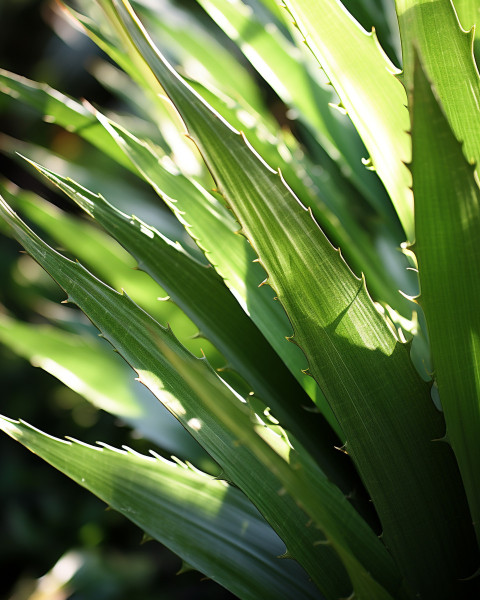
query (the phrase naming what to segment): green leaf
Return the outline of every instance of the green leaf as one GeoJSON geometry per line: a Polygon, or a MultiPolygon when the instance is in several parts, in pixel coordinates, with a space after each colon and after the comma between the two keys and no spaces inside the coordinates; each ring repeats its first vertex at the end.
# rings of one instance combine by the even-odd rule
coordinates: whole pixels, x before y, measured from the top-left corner
{"type": "Polygon", "coordinates": [[[0,417],[0,427],[3,431],[90,491],[181,557],[193,567],[224,586],[240,598],[253,600],[262,597],[274,600],[283,594],[293,598],[320,598],[300,568],[292,561],[279,560],[277,556],[282,552],[282,543],[243,494],[233,487],[186,466],[170,462],[156,455],[144,456],[128,448],[120,450],[107,445],[91,446],[72,439],[62,440],[47,435],[23,422],[0,417]]]}
{"type": "Polygon", "coordinates": [[[193,181],[165,166],[149,145],[141,142],[97,113],[98,117],[110,132],[113,138],[123,149],[143,176],[164,200],[205,253],[207,258],[224,280],[231,292],[293,374],[318,406],[342,440],[341,429],[314,382],[303,376],[302,370],[305,366],[304,358],[297,348],[286,342],[285,335],[292,331],[283,310],[273,299],[271,291],[261,285],[264,278],[264,270],[255,262],[256,256],[249,244],[241,235],[236,235],[239,226],[229,211],[222,203],[193,181]]]}
{"type": "MultiPolygon", "coordinates": [[[[392,267],[386,268],[382,261],[382,256],[372,248],[371,237],[353,216],[353,204],[363,201],[356,197],[355,189],[340,175],[335,163],[331,160],[319,176],[313,163],[303,156],[300,148],[292,136],[288,148],[285,142],[268,134],[258,121],[254,127],[246,125],[238,116],[239,107],[231,101],[221,100],[212,92],[195,82],[187,81],[206,101],[234,127],[245,134],[251,144],[267,163],[279,169],[288,184],[305,205],[311,207],[314,214],[332,243],[341,247],[355,272],[364,272],[369,281],[371,291],[379,301],[385,302],[407,315],[411,313],[411,304],[398,292],[399,282],[392,277],[392,267]]],[[[392,244],[395,253],[398,245],[398,232],[393,233],[388,230],[388,242],[392,244]]],[[[132,144],[132,136],[126,136],[120,132],[121,137],[129,137],[132,144]]]]}
{"type": "MultiPolygon", "coordinates": [[[[298,454],[287,450],[285,462],[281,461],[267,446],[262,446],[255,443],[255,433],[243,424],[239,418],[231,422],[231,429],[236,432],[239,442],[249,446],[258,458],[266,465],[272,473],[276,474],[285,486],[285,491],[298,496],[301,504],[324,534],[325,539],[316,543],[324,543],[333,547],[341,558],[351,579],[355,594],[360,598],[385,599],[392,597],[373,577],[370,568],[380,566],[376,561],[380,561],[383,566],[376,574],[387,588],[395,589],[399,594],[398,598],[403,597],[403,590],[399,590],[400,580],[391,559],[377,543],[378,539],[371,536],[372,532],[364,527],[364,522],[358,520],[356,525],[364,530],[359,539],[359,531],[353,531],[347,523],[337,513],[338,507],[331,504],[329,494],[325,494],[325,480],[322,474],[314,468],[309,459],[296,444],[298,454]],[[357,545],[361,538],[362,551],[357,545]],[[375,554],[377,559],[370,563],[375,554]],[[371,564],[367,569],[364,564],[371,564]]],[[[218,382],[209,378],[195,376],[199,372],[198,364],[189,369],[182,369],[185,379],[206,403],[218,406],[218,401],[212,400],[219,393],[218,382]]],[[[165,346],[165,352],[175,366],[180,369],[183,363],[181,356],[175,356],[165,346]]],[[[269,431],[257,429],[257,433],[267,440],[268,436],[264,437],[269,431]]],[[[280,455],[278,444],[273,440],[271,446],[280,455]]]]}
{"type": "Polygon", "coordinates": [[[480,191],[474,174],[475,166],[466,162],[462,145],[457,140],[419,62],[416,62],[411,108],[413,154],[412,169],[415,203],[416,241],[414,249],[418,262],[421,291],[419,302],[425,312],[436,381],[447,425],[446,439],[452,447],[457,458],[471,509],[473,523],[480,541],[480,318],[478,308],[478,299],[480,292],[480,264],[477,257],[480,232],[480,191]]]}
{"type": "MultiPolygon", "coordinates": [[[[287,150],[282,141],[283,151],[277,152],[278,144],[269,133],[269,122],[265,122],[263,112],[261,121],[257,122],[257,127],[251,127],[252,112],[249,107],[232,107],[233,101],[229,98],[222,101],[215,97],[219,90],[209,91],[195,83],[201,94],[215,100],[214,106],[229,119],[233,116],[237,122],[236,113],[245,120],[246,108],[249,112],[247,123],[240,123],[240,129],[248,132],[249,138],[253,145],[270,163],[281,169],[288,182],[300,195],[306,204],[311,205],[330,239],[341,245],[345,254],[351,258],[353,267],[359,272],[368,273],[372,291],[378,300],[384,301],[409,316],[409,310],[403,298],[396,290],[405,286],[397,279],[393,282],[391,276],[392,270],[389,264],[386,269],[375,253],[370,250],[371,244],[364,231],[353,219],[350,211],[343,206],[347,197],[350,203],[362,202],[360,198],[355,198],[356,193],[353,187],[346,185],[346,180],[339,173],[335,179],[331,175],[331,170],[338,170],[334,162],[330,161],[319,177],[296,157],[292,165],[284,161],[287,150]],[[297,174],[292,167],[296,164],[300,170],[297,174]]],[[[80,19],[90,37],[128,72],[134,79],[139,81],[148,96],[152,96],[151,83],[148,77],[141,77],[142,70],[134,65],[135,61],[124,54],[120,54],[110,40],[114,36],[110,31],[110,39],[100,32],[98,22],[103,25],[102,19],[98,19],[94,22],[80,15],[75,15],[80,19]]],[[[368,193],[373,192],[374,186],[369,173],[359,164],[360,173],[367,178],[368,193]]],[[[187,148],[183,145],[175,155],[176,164],[183,165],[187,148]]],[[[334,120],[342,131],[348,122],[343,115],[334,120]]],[[[399,244],[397,223],[395,221],[393,240],[394,248],[399,244]]],[[[315,100],[314,104],[325,107],[326,112],[330,114],[332,110],[323,102],[319,103],[315,100]]],[[[171,126],[162,127],[162,131],[171,131],[171,126]]],[[[353,147],[350,140],[346,146],[350,151],[353,147]]],[[[329,421],[334,424],[334,419],[329,415],[329,421]]],[[[194,55],[191,60],[197,61],[198,57],[194,55]]],[[[155,105],[157,112],[159,108],[158,100],[155,105]]],[[[233,78],[230,71],[227,80],[233,78]]],[[[140,95],[133,93],[134,99],[140,95]]],[[[338,112],[334,110],[330,118],[338,112]]],[[[329,412],[322,403],[323,410],[329,412]]],[[[326,156],[320,161],[324,164],[326,156]]],[[[319,87],[312,81],[313,87],[319,87]]],[[[341,136],[348,138],[345,132],[341,136]]]]}
{"type": "Polygon", "coordinates": [[[135,302],[149,312],[162,317],[166,320],[172,320],[174,308],[159,302],[158,298],[166,295],[164,290],[144,274],[135,271],[135,261],[123,248],[103,232],[87,221],[71,215],[38,197],[25,193],[19,193],[15,196],[15,203],[28,218],[37,226],[41,227],[55,243],[72,254],[90,268],[95,269],[96,275],[116,289],[125,289],[135,302]],[[97,260],[101,256],[103,260],[97,260]]]}
{"type": "Polygon", "coordinates": [[[131,164],[117,147],[113,147],[109,137],[92,114],[87,108],[70,97],[61,93],[45,84],[37,83],[0,68],[0,92],[6,94],[31,106],[42,114],[47,121],[60,125],[70,132],[77,133],[89,142],[113,158],[121,165],[131,169],[131,164]]]}
{"type": "Polygon", "coordinates": [[[154,126],[150,126],[151,131],[160,132],[162,139],[162,147],[168,147],[176,163],[184,172],[198,176],[201,164],[196,153],[192,152],[191,145],[185,140],[183,126],[176,116],[174,109],[159,96],[156,81],[149,71],[135,57],[131,59],[127,52],[129,41],[124,37],[118,38],[108,25],[108,21],[99,14],[99,7],[87,0],[87,7],[92,10],[92,17],[85,16],[66,6],[65,7],[72,16],[83,28],[88,36],[129,75],[137,87],[129,85],[129,93],[133,95],[141,95],[140,89],[145,92],[147,99],[141,98],[142,110],[154,126]]]}
{"type": "Polygon", "coordinates": [[[480,162],[480,78],[473,56],[474,31],[464,32],[460,26],[453,4],[448,0],[396,0],[397,10],[402,39],[402,47],[404,59],[404,81],[408,90],[412,86],[414,62],[413,56],[414,46],[421,54],[426,74],[434,85],[450,125],[457,139],[463,142],[465,155],[467,159],[475,162],[477,173],[480,162]]]}
{"type": "Polygon", "coordinates": [[[297,111],[300,118],[307,123],[330,156],[341,163],[343,169],[368,198],[375,204],[376,208],[382,210],[382,204],[376,202],[377,182],[367,170],[362,167],[361,160],[364,148],[350,122],[331,105],[337,99],[335,94],[317,75],[315,68],[311,68],[308,58],[285,37],[274,22],[264,23],[258,18],[251,6],[243,2],[223,2],[219,0],[200,0],[201,5],[239,47],[246,57],[285,103],[297,111]]]}
{"type": "Polygon", "coordinates": [[[55,243],[93,270],[95,274],[117,290],[125,289],[131,298],[150,314],[174,327],[183,344],[193,353],[199,355],[204,352],[212,362],[221,366],[222,360],[217,351],[207,340],[194,337],[198,330],[195,326],[174,303],[160,300],[167,295],[164,290],[146,274],[136,269],[135,259],[110,237],[87,221],[68,214],[38,197],[22,191],[11,194],[0,183],[0,190],[13,205],[19,206],[31,221],[42,228],[55,243]]]}
{"type": "MultiPolygon", "coordinates": [[[[376,254],[370,251],[370,244],[363,230],[357,225],[349,212],[338,202],[342,195],[334,191],[330,192],[324,181],[320,181],[313,195],[310,191],[311,183],[301,181],[289,163],[285,162],[276,150],[278,144],[270,139],[264,139],[267,132],[260,130],[254,144],[264,157],[281,170],[287,180],[308,204],[311,205],[330,239],[334,240],[352,260],[352,266],[358,272],[364,272],[368,275],[371,289],[378,299],[386,302],[398,309],[404,303],[400,294],[391,291],[400,286],[391,282],[388,274],[380,263],[376,254]]],[[[47,119],[83,137],[96,146],[122,165],[132,169],[131,161],[125,162],[125,154],[118,151],[118,146],[109,144],[104,132],[99,132],[91,111],[85,106],[43,84],[38,84],[2,70],[0,78],[4,92],[16,97],[45,113],[47,119]]],[[[227,110],[228,119],[232,116],[234,111],[227,110]]],[[[227,108],[223,103],[223,111],[227,108]]],[[[210,100],[214,94],[209,94],[210,100]]],[[[252,135],[255,131],[249,130],[252,135]]]]}
{"type": "Polygon", "coordinates": [[[81,335],[64,331],[57,327],[20,322],[4,315],[0,315],[0,341],[32,363],[48,372],[85,398],[95,406],[118,417],[145,437],[178,456],[188,457],[198,465],[201,458],[200,449],[157,400],[150,394],[145,392],[143,387],[133,381],[131,371],[111,350],[103,341],[85,334],[81,335]]]}
{"type": "MultiPolygon", "coordinates": [[[[370,286],[377,299],[387,302],[399,310],[405,302],[403,298],[396,290],[404,285],[391,281],[391,267],[386,269],[375,252],[371,251],[371,244],[364,231],[356,222],[351,213],[351,204],[362,200],[354,197],[356,193],[353,187],[346,185],[346,181],[340,174],[334,162],[330,161],[319,178],[314,169],[298,156],[303,154],[296,143],[292,149],[288,149],[283,141],[275,138],[272,134],[275,130],[265,118],[265,112],[260,115],[247,106],[238,104],[229,97],[225,98],[217,89],[208,89],[197,82],[192,82],[194,88],[234,125],[241,130],[247,132],[251,143],[269,163],[281,169],[287,181],[306,203],[311,206],[331,240],[340,245],[358,273],[363,272],[369,275],[370,286]],[[345,198],[349,198],[350,206],[345,207],[345,198]],[[338,171],[337,177],[332,177],[332,170],[338,171]]],[[[133,62],[125,56],[120,57],[111,44],[101,36],[97,25],[81,17],[88,33],[98,43],[134,77],[138,78],[138,70],[133,69],[133,62]]],[[[373,192],[377,179],[361,166],[358,160],[359,173],[366,177],[368,192],[373,192]]],[[[349,120],[339,114],[333,120],[342,131],[349,120]]],[[[331,111],[325,102],[312,101],[311,105],[324,106],[331,119],[338,111],[331,111]]],[[[345,144],[352,151],[351,135],[343,132],[342,136],[349,142],[345,144]]],[[[398,234],[395,222],[393,246],[399,245],[398,234]]],[[[223,81],[234,79],[231,68],[223,81]]],[[[198,52],[190,58],[189,64],[198,61],[198,52]]],[[[155,25],[169,30],[168,24],[161,25],[155,18],[155,25]]],[[[403,306],[403,313],[409,316],[409,308],[403,306]]],[[[186,153],[183,147],[180,155],[177,154],[177,160],[186,153]]],[[[290,57],[290,61],[298,70],[298,61],[292,61],[290,57]]],[[[307,88],[317,86],[312,79],[307,88]]],[[[131,93],[136,101],[141,94],[131,93]]],[[[176,47],[184,34],[181,34],[175,43],[176,47]]],[[[274,63],[282,62],[276,54],[274,63]]],[[[149,87],[145,90],[149,96],[149,87]]],[[[165,42],[160,35],[160,41],[165,42]]]]}
{"type": "MultiPolygon", "coordinates": [[[[69,196],[116,239],[138,262],[138,266],[164,288],[171,298],[195,323],[204,337],[210,340],[226,359],[228,367],[234,369],[252,386],[249,391],[255,392],[272,411],[274,416],[284,428],[303,440],[304,444],[317,459],[333,481],[342,481],[343,462],[333,448],[338,441],[321,416],[306,411],[309,399],[252,322],[243,311],[213,269],[200,264],[183,251],[180,245],[174,243],[154,229],[135,217],[129,217],[114,208],[100,195],[94,194],[71,180],[58,175],[36,163],[32,163],[40,172],[69,196]],[[290,402],[292,397],[297,399],[295,403],[290,402]]],[[[349,486],[344,479],[345,493],[350,492],[349,486]]],[[[115,274],[120,280],[123,272],[115,274]]],[[[52,220],[49,229],[56,224],[52,220]]]]}
{"type": "Polygon", "coordinates": [[[465,31],[469,31],[473,27],[475,27],[474,31],[475,35],[474,44],[474,53],[477,64],[479,64],[480,52],[480,43],[478,27],[476,27],[479,21],[479,6],[477,0],[456,0],[453,2],[460,24],[465,31]]]}
{"type": "Polygon", "coordinates": [[[255,83],[251,73],[218,35],[218,30],[204,27],[199,19],[194,19],[192,13],[166,2],[160,4],[142,1],[133,4],[141,17],[151,24],[157,43],[177,59],[186,75],[197,78],[200,73],[202,82],[209,83],[230,96],[247,104],[248,108],[260,112],[265,119],[273,121],[272,116],[266,109],[259,88],[255,83]]]}
{"type": "MultiPolygon", "coordinates": [[[[244,491],[287,545],[288,551],[305,569],[326,595],[333,598],[348,593],[348,579],[332,545],[319,543],[319,531],[307,525],[312,519],[333,536],[335,546],[355,564],[354,575],[369,582],[371,576],[358,566],[357,555],[374,568],[378,565],[380,576],[389,582],[394,566],[376,536],[358,515],[342,493],[310,462],[306,467],[294,469],[284,466],[286,457],[293,461],[309,459],[307,454],[296,455],[282,434],[277,435],[265,425],[259,425],[258,419],[216,375],[204,360],[195,358],[177,340],[170,329],[164,328],[138,307],[125,295],[119,294],[94,277],[78,263],[73,263],[49,247],[24,224],[2,199],[0,205],[1,213],[25,248],[55,279],[60,286],[68,292],[68,300],[78,305],[108,340],[139,375],[139,380],[148,387],[224,470],[228,478],[244,491]],[[206,398],[199,394],[187,379],[189,369],[215,392],[206,398]],[[274,451],[255,430],[270,438],[274,437],[274,451]],[[183,365],[181,371],[171,362],[172,355],[183,365]],[[250,445],[240,443],[247,438],[250,445]],[[284,487],[289,493],[281,493],[284,487]],[[302,507],[308,502],[308,510],[302,507]]],[[[371,597],[385,598],[383,591],[371,597]]],[[[379,585],[372,581],[371,589],[375,591],[379,585]]]]}
{"type": "Polygon", "coordinates": [[[456,464],[450,448],[431,441],[444,434],[444,420],[430,400],[429,387],[420,378],[410,360],[408,346],[399,343],[394,333],[370,300],[363,281],[356,278],[329,243],[309,213],[291,193],[279,176],[265,165],[236,131],[205,105],[156,51],[125,1],[114,3],[135,43],[177,107],[225,197],[268,273],[270,285],[274,288],[294,327],[296,343],[303,349],[309,361],[309,369],[327,397],[346,435],[347,447],[371,495],[383,525],[383,539],[395,558],[413,591],[431,597],[451,598],[460,576],[467,574],[474,555],[471,523],[456,464]]]}
{"type": "Polygon", "coordinates": [[[408,135],[408,116],[405,91],[395,76],[398,71],[381,49],[374,33],[369,34],[353,19],[340,2],[333,0],[323,0],[313,3],[308,0],[286,0],[285,3],[310,49],[334,87],[344,107],[360,135],[370,155],[372,165],[388,191],[408,240],[413,240],[413,205],[410,187],[410,175],[404,163],[411,156],[408,135]]]}

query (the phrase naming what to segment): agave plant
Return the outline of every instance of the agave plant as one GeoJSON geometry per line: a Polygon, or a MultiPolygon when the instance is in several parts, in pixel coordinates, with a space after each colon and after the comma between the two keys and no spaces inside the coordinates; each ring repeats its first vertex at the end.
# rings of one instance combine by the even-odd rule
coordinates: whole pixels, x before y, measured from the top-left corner
{"type": "Polygon", "coordinates": [[[5,314],[0,319],[1,340],[137,430],[158,447],[183,458],[172,461],[153,451],[151,457],[129,450],[53,438],[22,421],[1,418],[2,430],[89,490],[200,571],[242,598],[452,599],[477,597],[480,528],[480,317],[478,312],[480,212],[477,164],[480,157],[480,82],[474,56],[476,4],[458,1],[396,0],[396,18],[387,1],[348,6],[366,27],[377,26],[382,45],[337,0],[288,0],[280,7],[272,0],[198,0],[203,12],[187,12],[143,0],[85,0],[63,10],[120,68],[102,62],[96,76],[130,106],[130,116],[109,112],[3,70],[0,91],[36,108],[51,121],[88,141],[95,156],[105,155],[99,184],[137,180],[149,184],[170,211],[147,222],[155,207],[142,204],[133,190],[127,203],[92,186],[96,174],[24,142],[21,148],[35,171],[59,188],[91,218],[90,222],[71,216],[6,185],[0,213],[26,251],[44,268],[92,323],[75,328],[70,308],[49,326],[25,324],[5,314]],[[197,328],[205,355],[196,357],[184,332],[187,321],[197,328]],[[51,240],[48,245],[9,206],[14,205],[51,240]],[[131,387],[131,368],[153,397],[131,387]],[[174,430],[169,412],[185,429],[174,430]],[[132,259],[147,274],[131,271],[132,259]],[[215,21],[226,35],[212,34],[215,21]],[[111,344],[91,336],[92,328],[111,344]]]}

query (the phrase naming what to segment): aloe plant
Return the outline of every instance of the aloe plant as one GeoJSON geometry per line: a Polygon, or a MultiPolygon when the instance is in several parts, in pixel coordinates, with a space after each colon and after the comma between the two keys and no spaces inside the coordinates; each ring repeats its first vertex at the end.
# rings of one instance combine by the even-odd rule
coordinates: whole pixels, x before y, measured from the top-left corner
{"type": "Polygon", "coordinates": [[[195,568],[243,598],[453,599],[477,597],[480,529],[480,321],[477,301],[480,271],[476,242],[480,235],[480,196],[477,168],[480,156],[480,82],[474,55],[476,7],[446,0],[396,0],[399,31],[387,2],[350,7],[369,26],[375,23],[391,57],[337,0],[248,1],[198,0],[211,22],[174,7],[122,0],[83,0],[64,11],[115,63],[97,65],[96,76],[130,107],[130,117],[74,100],[45,85],[2,70],[0,90],[86,140],[94,156],[104,156],[100,174],[25,142],[9,144],[28,157],[30,168],[68,196],[91,220],[75,218],[24,192],[2,184],[1,213],[11,232],[92,323],[75,329],[67,317],[43,326],[23,323],[4,312],[0,318],[0,341],[55,375],[98,407],[119,416],[165,452],[182,456],[174,462],[134,451],[53,438],[20,420],[2,417],[0,426],[6,433],[116,509],[195,568]],[[134,187],[126,203],[108,185],[133,179],[150,187],[169,212],[159,212],[154,201],[139,202],[134,187]],[[281,128],[259,87],[262,79],[285,106],[281,128]],[[203,342],[202,357],[186,333],[192,322],[203,342]],[[148,397],[131,385],[132,371],[153,395],[148,397]],[[10,208],[25,213],[40,237],[10,208]],[[402,71],[393,63],[400,38],[402,71]],[[111,345],[92,337],[93,329],[111,345]]]}

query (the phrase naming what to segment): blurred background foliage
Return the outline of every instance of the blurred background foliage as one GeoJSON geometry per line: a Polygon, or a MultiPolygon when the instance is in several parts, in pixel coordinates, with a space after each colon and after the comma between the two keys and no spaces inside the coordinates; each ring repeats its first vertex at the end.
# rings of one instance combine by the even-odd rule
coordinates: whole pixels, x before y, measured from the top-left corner
{"type": "MultiPolygon", "coordinates": [[[[2,543],[0,547],[1,580],[0,597],[15,600],[65,599],[112,600],[157,600],[173,598],[221,599],[234,597],[214,582],[202,580],[202,575],[182,566],[180,559],[154,541],[142,542],[143,532],[87,492],[17,444],[2,436],[0,440],[0,491],[2,543]]],[[[122,112],[122,105],[89,73],[101,53],[88,39],[65,24],[53,2],[40,0],[1,0],[0,5],[0,66],[34,80],[45,82],[69,95],[87,98],[90,102],[122,112]]],[[[101,155],[85,142],[57,126],[43,122],[38,113],[0,93],[0,186],[12,190],[11,182],[20,188],[32,191],[70,213],[76,211],[64,198],[38,181],[14,154],[23,149],[19,140],[28,139],[40,153],[42,147],[88,170],[96,180],[92,187],[104,192],[116,181],[122,180],[115,193],[120,208],[135,193],[137,214],[148,213],[151,221],[168,218],[151,191],[126,171],[119,177],[101,155]]],[[[119,448],[124,443],[144,453],[155,446],[142,440],[129,428],[109,414],[95,408],[78,394],[0,343],[0,379],[2,387],[0,413],[29,422],[57,437],[70,436],[92,444],[99,439],[119,448]]],[[[0,238],[0,313],[40,324],[68,318],[67,327],[75,331],[84,330],[95,336],[88,321],[74,309],[65,307],[56,312],[64,295],[43,271],[27,256],[19,252],[19,246],[2,226],[0,238]]],[[[191,347],[197,354],[208,345],[204,341],[190,340],[191,347]]],[[[182,331],[187,340],[196,332],[185,322],[182,331]]],[[[210,350],[212,363],[217,360],[210,350]]]]}

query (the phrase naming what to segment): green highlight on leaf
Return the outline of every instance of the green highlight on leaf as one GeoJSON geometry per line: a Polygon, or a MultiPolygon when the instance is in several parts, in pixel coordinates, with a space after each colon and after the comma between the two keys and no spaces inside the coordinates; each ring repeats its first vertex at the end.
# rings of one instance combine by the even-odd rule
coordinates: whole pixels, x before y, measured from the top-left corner
{"type": "Polygon", "coordinates": [[[285,0],[285,4],[307,45],[333,85],[344,107],[360,135],[370,155],[371,162],[387,190],[409,241],[413,241],[413,202],[410,187],[410,176],[404,162],[409,160],[410,152],[408,136],[408,116],[405,91],[396,77],[398,71],[383,52],[373,31],[368,35],[337,0],[320,0],[314,3],[304,0],[285,0]]]}
{"type": "Polygon", "coordinates": [[[446,436],[456,455],[467,495],[477,538],[480,538],[480,451],[478,433],[480,425],[480,319],[477,300],[480,289],[480,264],[477,258],[477,244],[480,234],[480,192],[474,166],[465,159],[465,147],[457,141],[440,102],[417,56],[415,64],[411,109],[413,153],[412,170],[415,197],[416,241],[413,249],[418,261],[421,292],[419,300],[427,320],[435,377],[447,427],[446,436]],[[436,243],[439,238],[443,241],[441,251],[436,243]]]}
{"type": "MultiPolygon", "coordinates": [[[[109,341],[138,374],[140,382],[147,386],[222,468],[228,478],[244,491],[278,533],[296,559],[327,594],[343,594],[348,583],[343,566],[331,546],[315,545],[319,535],[317,529],[306,526],[310,518],[319,519],[322,527],[331,528],[342,549],[349,538],[347,548],[358,543],[363,550],[361,554],[375,566],[379,560],[388,574],[393,567],[375,535],[358,515],[342,493],[312,464],[312,476],[317,474],[315,487],[310,478],[289,469],[285,462],[262,438],[254,433],[254,423],[259,421],[230,389],[225,386],[203,359],[197,359],[183,348],[170,329],[162,327],[124,295],[119,294],[96,279],[78,263],[73,263],[50,248],[28,228],[2,200],[0,205],[3,216],[10,224],[24,246],[68,294],[68,300],[78,305],[109,341]],[[195,376],[214,386],[215,393],[207,398],[199,395],[186,378],[187,369],[193,369],[195,376]],[[246,434],[255,444],[255,449],[240,442],[246,434]],[[181,372],[171,361],[172,352],[183,365],[181,372]],[[349,529],[350,535],[338,530],[336,521],[349,529]],[[307,502],[315,513],[313,518],[302,506],[307,502]],[[345,516],[339,520],[333,516],[338,510],[345,516]],[[291,527],[293,523],[305,523],[305,527],[291,527]],[[318,504],[318,497],[325,496],[325,503],[318,504]],[[282,488],[288,489],[288,494],[278,494],[282,488]]],[[[285,442],[276,436],[277,444],[291,454],[285,442]]],[[[355,551],[344,549],[356,564],[355,551]]]]}
{"type": "Polygon", "coordinates": [[[285,593],[292,597],[311,600],[320,597],[294,561],[280,561],[277,557],[282,551],[283,544],[247,499],[237,489],[187,466],[168,461],[157,455],[144,456],[128,448],[118,449],[106,445],[92,446],[71,439],[61,440],[45,434],[25,423],[0,417],[0,429],[64,473],[135,523],[150,536],[164,544],[209,578],[220,582],[241,598],[254,600],[260,596],[273,599],[285,593]],[[252,587],[252,577],[256,583],[252,587]]]}
{"type": "Polygon", "coordinates": [[[0,344],[48,372],[97,407],[112,414],[126,445],[122,449],[54,438],[19,420],[0,416],[0,429],[95,495],[179,555],[185,570],[197,569],[241,599],[396,600],[474,600],[480,591],[480,318],[478,313],[480,216],[480,77],[475,60],[478,8],[473,0],[288,0],[200,0],[179,4],[174,0],[74,0],[75,9],[59,2],[60,12],[107,54],[86,67],[113,98],[108,109],[0,69],[0,97],[13,119],[43,119],[51,124],[28,129],[25,142],[5,135],[3,149],[18,169],[36,173],[42,190],[65,194],[74,204],[63,210],[61,194],[52,203],[0,180],[1,232],[18,240],[29,256],[17,257],[13,240],[5,239],[5,287],[0,306],[0,344]],[[144,456],[129,448],[137,435],[158,445],[158,453],[175,457],[144,456]],[[52,301],[56,294],[42,267],[68,296],[60,306],[52,301]]]}
{"type": "Polygon", "coordinates": [[[458,550],[469,536],[470,520],[453,455],[448,448],[431,442],[444,434],[444,421],[432,404],[428,387],[420,378],[410,360],[408,347],[399,343],[394,333],[370,300],[363,281],[357,279],[326,239],[311,215],[291,193],[280,177],[264,163],[241,136],[197,96],[158,52],[126,1],[115,3],[124,24],[116,20],[116,26],[125,30],[176,106],[207,163],[220,190],[242,226],[268,275],[268,283],[273,287],[294,328],[294,340],[307,356],[310,371],[320,386],[343,429],[348,449],[371,496],[383,526],[383,539],[403,571],[414,593],[421,593],[435,582],[438,590],[445,594],[449,585],[452,594],[456,578],[460,577],[472,555],[471,542],[464,546],[465,555],[460,557],[458,550]],[[411,485],[412,469],[417,473],[416,486],[411,485]]]}
{"type": "Polygon", "coordinates": [[[339,442],[320,415],[313,415],[305,410],[311,401],[295,380],[284,370],[282,362],[238,304],[213,269],[199,263],[188,255],[182,248],[134,216],[129,217],[112,206],[101,196],[93,193],[69,179],[60,176],[33,162],[35,168],[68,195],[86,212],[105,228],[138,262],[139,268],[146,272],[167,292],[169,296],[194,322],[204,337],[209,339],[224,356],[230,369],[234,369],[244,378],[251,389],[270,409],[281,425],[296,436],[302,436],[308,449],[317,459],[333,481],[342,481],[342,467],[332,447],[339,442]],[[267,376],[273,372],[278,373],[273,381],[267,376]],[[292,406],[291,398],[297,398],[292,406]]]}

